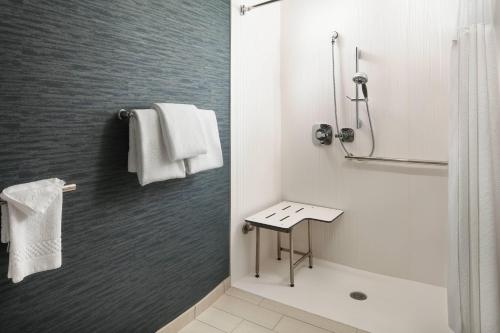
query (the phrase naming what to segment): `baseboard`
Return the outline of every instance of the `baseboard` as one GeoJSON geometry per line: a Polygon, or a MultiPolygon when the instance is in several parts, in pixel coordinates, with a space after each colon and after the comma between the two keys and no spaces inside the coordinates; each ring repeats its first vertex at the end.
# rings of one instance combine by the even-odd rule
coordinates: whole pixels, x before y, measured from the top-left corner
{"type": "Polygon", "coordinates": [[[228,290],[231,288],[231,279],[232,278],[228,277],[209,293],[201,300],[182,314],[172,321],[165,326],[158,330],[156,333],[177,333],[192,321],[199,315],[208,308],[221,296],[228,290]]]}

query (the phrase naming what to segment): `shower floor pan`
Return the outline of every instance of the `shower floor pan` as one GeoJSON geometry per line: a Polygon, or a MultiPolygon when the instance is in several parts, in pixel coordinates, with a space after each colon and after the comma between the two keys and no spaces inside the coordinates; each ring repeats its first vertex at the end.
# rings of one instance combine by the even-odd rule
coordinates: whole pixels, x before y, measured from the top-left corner
{"type": "Polygon", "coordinates": [[[294,288],[290,288],[287,273],[289,268],[287,260],[280,261],[268,260],[263,263],[259,280],[252,274],[232,283],[235,287],[271,300],[281,303],[351,326],[374,333],[451,333],[447,325],[446,289],[422,283],[376,274],[321,260],[315,259],[315,268],[311,271],[305,264],[298,268],[295,274],[300,281],[294,288]],[[351,298],[351,293],[357,293],[367,296],[365,300],[357,300],[359,294],[354,294],[355,298],[351,298]]]}

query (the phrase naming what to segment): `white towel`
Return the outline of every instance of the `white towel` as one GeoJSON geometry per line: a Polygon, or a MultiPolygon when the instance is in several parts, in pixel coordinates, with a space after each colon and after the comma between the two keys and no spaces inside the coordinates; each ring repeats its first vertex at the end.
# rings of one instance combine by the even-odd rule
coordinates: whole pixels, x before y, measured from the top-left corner
{"type": "Polygon", "coordinates": [[[211,169],[218,168],[223,166],[223,158],[217,122],[215,112],[210,110],[203,110],[199,109],[197,113],[202,124],[203,132],[207,142],[207,153],[186,160],[188,174],[192,174],[211,169]]]}
{"type": "Polygon", "coordinates": [[[128,167],[129,172],[137,173],[139,182],[143,186],[155,182],[178,178],[185,178],[186,175],[184,161],[170,161],[167,155],[167,151],[163,141],[159,117],[156,111],[151,109],[133,110],[133,115],[130,119],[129,128],[129,144],[128,167]]]}
{"type": "Polygon", "coordinates": [[[167,149],[168,158],[172,161],[176,161],[197,156],[201,154],[207,153],[207,144],[202,131],[202,126],[197,115],[198,111],[194,105],[160,103],[156,103],[152,105],[159,115],[165,145],[167,149]]]}
{"type": "Polygon", "coordinates": [[[63,196],[62,191],[64,181],[57,179],[48,179],[25,184],[16,185],[6,189],[0,194],[0,198],[6,201],[9,209],[2,209],[2,228],[9,228],[7,233],[2,232],[2,242],[9,242],[9,260],[8,277],[12,279],[14,283],[20,282],[27,276],[34,273],[59,268],[62,262],[61,247],[61,224],[63,196]]]}

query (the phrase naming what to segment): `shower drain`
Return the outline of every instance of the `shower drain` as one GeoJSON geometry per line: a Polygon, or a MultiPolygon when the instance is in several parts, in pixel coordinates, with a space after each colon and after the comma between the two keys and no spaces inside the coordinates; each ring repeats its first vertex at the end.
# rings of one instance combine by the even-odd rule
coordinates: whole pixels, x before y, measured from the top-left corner
{"type": "Polygon", "coordinates": [[[359,292],[352,292],[350,295],[350,297],[354,299],[359,301],[363,301],[367,299],[367,295],[365,293],[359,292]]]}

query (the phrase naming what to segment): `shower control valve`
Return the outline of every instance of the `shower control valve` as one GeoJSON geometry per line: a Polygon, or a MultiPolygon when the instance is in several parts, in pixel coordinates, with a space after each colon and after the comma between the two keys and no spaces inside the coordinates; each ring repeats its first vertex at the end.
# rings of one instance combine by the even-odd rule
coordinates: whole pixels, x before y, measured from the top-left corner
{"type": "Polygon", "coordinates": [[[353,142],[355,137],[355,133],[353,129],[351,128],[342,128],[340,132],[341,133],[335,134],[335,137],[340,139],[343,142],[353,142]]]}
{"type": "Polygon", "coordinates": [[[332,126],[327,124],[317,124],[313,126],[312,133],[312,139],[314,144],[317,145],[331,145],[333,138],[333,133],[332,126]]]}

